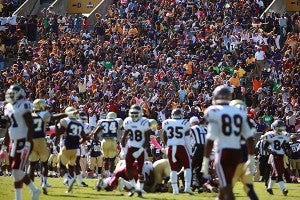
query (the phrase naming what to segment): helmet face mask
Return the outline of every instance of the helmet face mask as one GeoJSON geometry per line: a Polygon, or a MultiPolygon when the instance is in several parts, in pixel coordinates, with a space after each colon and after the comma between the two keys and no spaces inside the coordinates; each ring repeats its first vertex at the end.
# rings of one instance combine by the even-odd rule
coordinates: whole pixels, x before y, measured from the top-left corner
{"type": "Polygon", "coordinates": [[[25,97],[25,94],[26,96],[24,89],[19,86],[15,85],[11,85],[9,89],[6,91],[5,98],[6,102],[13,104],[18,100],[25,97]]]}
{"type": "Polygon", "coordinates": [[[142,108],[141,107],[137,105],[133,105],[133,107],[132,105],[129,111],[129,117],[131,117],[134,122],[138,121],[142,118],[143,114],[142,108]]]}
{"type": "Polygon", "coordinates": [[[232,99],[232,89],[226,86],[222,85],[217,87],[216,87],[213,92],[213,99],[212,103],[215,105],[222,104],[229,104],[229,103],[232,99]]]}

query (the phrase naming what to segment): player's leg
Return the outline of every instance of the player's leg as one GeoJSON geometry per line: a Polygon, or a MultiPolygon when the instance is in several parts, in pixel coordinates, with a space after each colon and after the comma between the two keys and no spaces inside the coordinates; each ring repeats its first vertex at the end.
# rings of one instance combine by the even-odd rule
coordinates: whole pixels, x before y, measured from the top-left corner
{"type": "Polygon", "coordinates": [[[279,186],[281,190],[285,197],[288,193],[288,190],[286,188],[285,183],[283,179],[284,171],[284,163],[283,156],[281,155],[276,155],[275,157],[274,155],[274,159],[275,169],[277,173],[277,181],[279,186]]]}
{"type": "Polygon", "coordinates": [[[68,159],[68,169],[70,177],[68,191],[67,189],[67,193],[71,193],[72,191],[75,180],[75,171],[76,157],[77,159],[76,152],[76,148],[75,150],[71,149],[73,150],[66,150],[66,154],[68,159]]]}
{"type": "Polygon", "coordinates": [[[45,138],[41,138],[39,142],[39,148],[37,152],[38,152],[41,163],[41,177],[43,192],[45,194],[47,194],[47,187],[48,169],[48,160],[50,155],[49,152],[45,138]]]}
{"type": "Polygon", "coordinates": [[[234,174],[242,156],[241,152],[240,150],[228,149],[223,149],[221,152],[216,155],[215,162],[216,169],[219,179],[220,188],[220,192],[219,195],[221,199],[226,199],[224,200],[230,199],[234,199],[233,188],[232,181],[234,174]],[[231,155],[235,155],[234,157],[231,155]]]}

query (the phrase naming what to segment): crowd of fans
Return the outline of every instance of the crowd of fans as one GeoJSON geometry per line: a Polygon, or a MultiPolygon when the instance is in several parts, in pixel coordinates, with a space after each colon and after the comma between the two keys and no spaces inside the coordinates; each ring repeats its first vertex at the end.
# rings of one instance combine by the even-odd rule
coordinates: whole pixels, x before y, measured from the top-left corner
{"type": "Polygon", "coordinates": [[[6,28],[1,32],[0,67],[0,101],[4,101],[7,88],[12,84],[19,84],[25,87],[29,101],[39,98],[46,99],[53,113],[63,112],[66,107],[71,105],[84,110],[89,114],[89,122],[92,127],[96,125],[97,119],[105,117],[108,112],[112,111],[117,113],[119,117],[124,119],[130,106],[135,103],[142,106],[147,117],[155,119],[160,122],[169,117],[172,109],[178,107],[183,108],[187,117],[196,116],[201,118],[205,109],[211,104],[212,91],[217,86],[223,84],[231,86],[236,98],[244,100],[248,107],[248,114],[256,121],[259,132],[265,131],[276,117],[285,120],[289,132],[297,132],[297,117],[299,120],[299,94],[300,84],[299,73],[300,49],[299,42],[300,18],[297,13],[289,14],[267,13],[260,17],[271,0],[173,0],[147,1],[123,0],[116,2],[107,9],[107,15],[103,16],[98,15],[98,20],[93,24],[88,24],[86,17],[75,15],[58,16],[52,10],[43,10],[43,18],[18,16],[16,25],[5,24],[6,28]],[[4,69],[4,62],[9,58],[15,58],[14,65],[4,69]]]}

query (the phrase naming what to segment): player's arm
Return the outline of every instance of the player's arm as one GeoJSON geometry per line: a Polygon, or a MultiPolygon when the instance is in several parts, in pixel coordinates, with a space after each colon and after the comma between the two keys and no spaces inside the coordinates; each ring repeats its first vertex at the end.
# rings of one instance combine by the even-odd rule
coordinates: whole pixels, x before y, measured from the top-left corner
{"type": "Polygon", "coordinates": [[[190,131],[191,130],[186,131],[185,136],[184,140],[185,138],[185,145],[188,150],[189,155],[190,155],[194,154],[192,152],[191,140],[190,131]]]}
{"type": "Polygon", "coordinates": [[[124,134],[122,136],[121,140],[121,144],[122,148],[125,148],[128,134],[129,134],[129,131],[127,130],[125,130],[124,134]]]}
{"type": "Polygon", "coordinates": [[[146,131],[145,134],[145,141],[143,145],[143,148],[146,149],[150,147],[150,137],[152,130],[150,129],[146,131]]]}
{"type": "Polygon", "coordinates": [[[67,117],[68,115],[64,113],[57,113],[59,114],[55,114],[51,115],[51,117],[50,122],[53,123],[56,121],[58,121],[62,119],[63,118],[67,117]]]}
{"type": "Polygon", "coordinates": [[[94,138],[95,136],[95,135],[99,134],[101,130],[101,126],[99,125],[97,125],[93,130],[91,134],[94,138]]]}
{"type": "Polygon", "coordinates": [[[23,117],[27,127],[28,127],[28,132],[27,137],[28,141],[32,141],[32,139],[34,132],[34,124],[31,112],[27,112],[23,114],[23,117]]]}
{"type": "Polygon", "coordinates": [[[7,148],[9,146],[10,140],[9,134],[8,130],[10,125],[9,118],[7,118],[6,123],[6,128],[4,140],[4,144],[7,148]]]}
{"type": "Polygon", "coordinates": [[[67,122],[63,119],[61,119],[57,125],[56,123],[56,129],[55,133],[57,138],[61,137],[59,136],[65,133],[67,129],[66,126],[67,128],[67,122]]]}
{"type": "Polygon", "coordinates": [[[81,134],[81,141],[80,142],[81,144],[85,142],[87,139],[85,132],[82,130],[80,136],[81,134]]]}

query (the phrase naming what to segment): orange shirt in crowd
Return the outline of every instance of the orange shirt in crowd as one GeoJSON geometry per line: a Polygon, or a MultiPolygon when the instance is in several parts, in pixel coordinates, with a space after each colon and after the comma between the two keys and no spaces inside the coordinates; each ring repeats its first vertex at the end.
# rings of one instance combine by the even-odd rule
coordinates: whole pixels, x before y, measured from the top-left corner
{"type": "Polygon", "coordinates": [[[262,80],[253,79],[252,84],[253,82],[253,89],[256,93],[257,91],[262,85],[262,80]]]}

